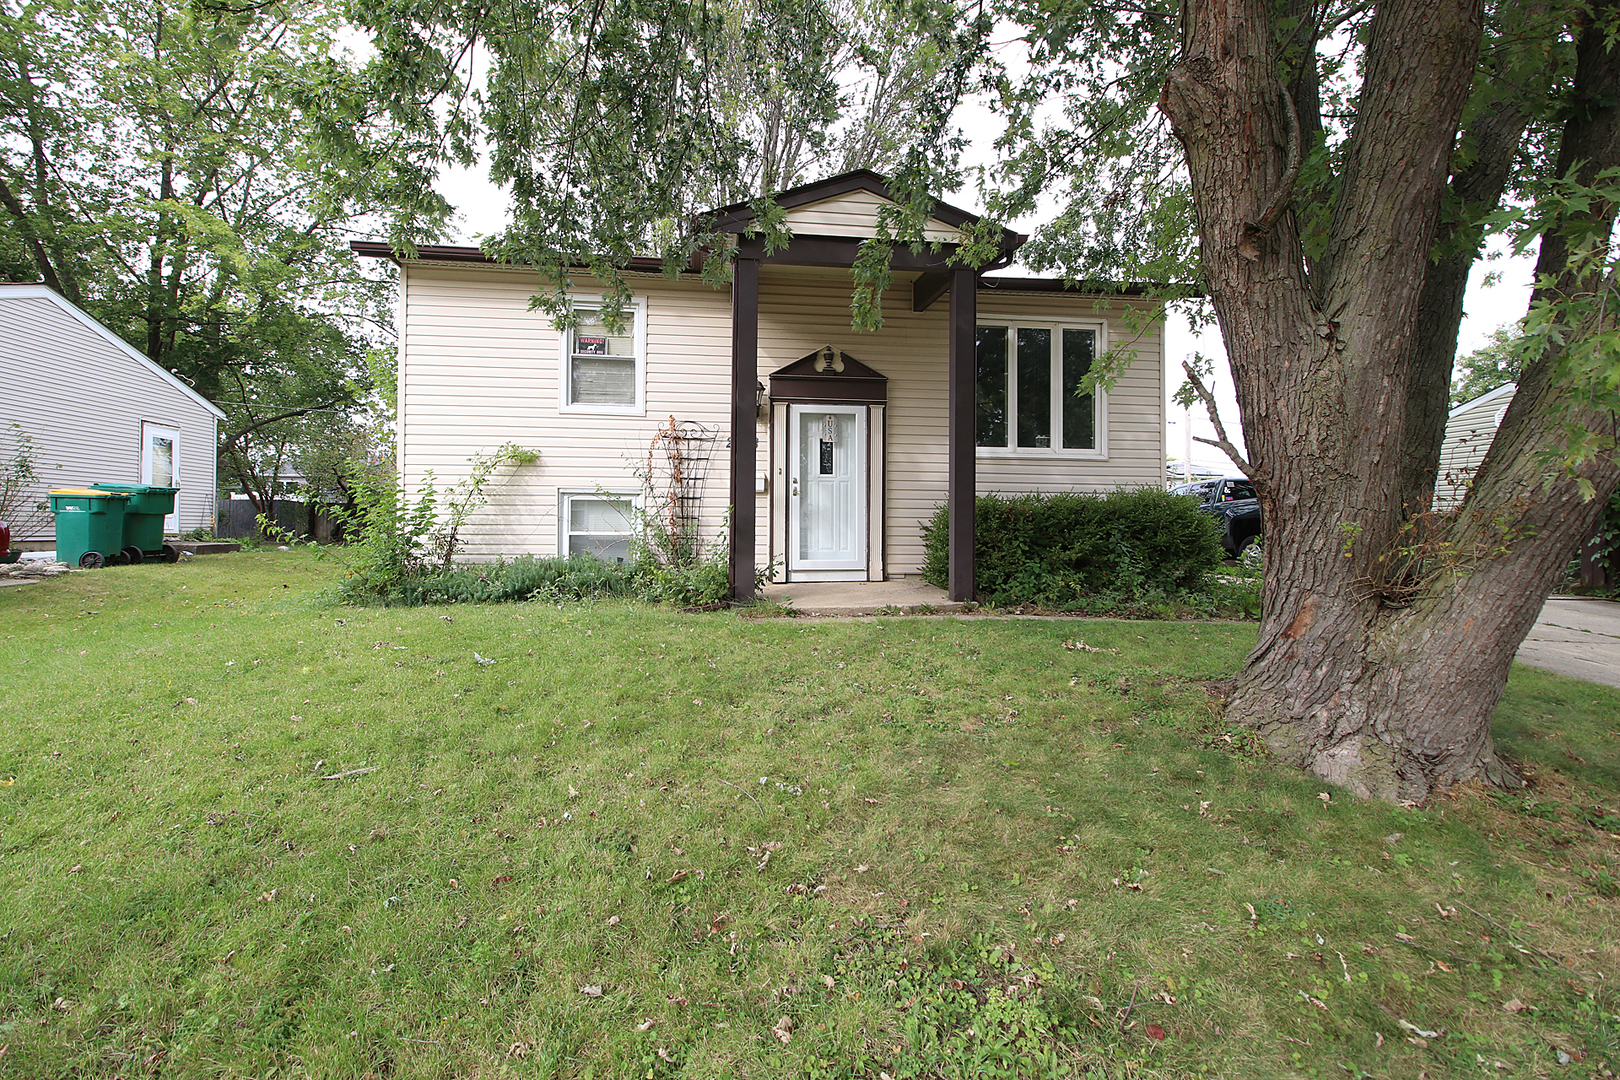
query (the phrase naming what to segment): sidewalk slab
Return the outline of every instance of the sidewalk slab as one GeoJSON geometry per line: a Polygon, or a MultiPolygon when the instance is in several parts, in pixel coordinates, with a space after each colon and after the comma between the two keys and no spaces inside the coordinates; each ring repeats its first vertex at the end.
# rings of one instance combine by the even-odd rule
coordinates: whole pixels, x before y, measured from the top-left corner
{"type": "Polygon", "coordinates": [[[1553,598],[1548,600],[1519,650],[1516,659],[1521,663],[1588,681],[1620,687],[1620,604],[1610,600],[1553,598]]]}

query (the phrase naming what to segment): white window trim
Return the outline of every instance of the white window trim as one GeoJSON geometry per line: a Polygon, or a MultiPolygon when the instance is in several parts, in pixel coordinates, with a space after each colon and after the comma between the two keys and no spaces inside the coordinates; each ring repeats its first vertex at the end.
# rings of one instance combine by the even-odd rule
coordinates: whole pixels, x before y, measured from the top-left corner
{"type": "Polygon", "coordinates": [[[1007,384],[1008,406],[1007,427],[1008,447],[976,446],[976,458],[1027,460],[1106,460],[1108,456],[1108,395],[1100,386],[1094,393],[1094,449],[1016,447],[1017,414],[1016,359],[1016,331],[1021,328],[1051,330],[1053,335],[1053,355],[1050,364],[1054,434],[1061,435],[1061,393],[1062,395],[1061,335],[1064,330],[1088,330],[1094,333],[1094,365],[1107,351],[1107,323],[1100,321],[1074,321],[1056,322],[1040,320],[980,318],[976,327],[1001,327],[1008,331],[1007,384]]]}
{"type": "MultiPolygon", "coordinates": [[[[645,395],[647,361],[646,356],[646,298],[638,297],[631,300],[627,308],[634,313],[635,324],[632,336],[636,367],[634,379],[635,399],[634,405],[570,404],[571,382],[571,330],[558,327],[557,353],[559,360],[559,412],[573,414],[627,416],[644,416],[646,412],[645,395]]],[[[571,306],[575,309],[598,310],[605,306],[605,299],[599,295],[580,295],[573,298],[571,306]]]]}
{"type": "Polygon", "coordinates": [[[570,558],[570,500],[579,497],[625,499],[630,502],[632,510],[631,528],[624,535],[633,541],[637,536],[640,522],[638,516],[642,506],[640,489],[596,487],[559,488],[557,501],[558,517],[557,557],[563,559],[570,558]]]}

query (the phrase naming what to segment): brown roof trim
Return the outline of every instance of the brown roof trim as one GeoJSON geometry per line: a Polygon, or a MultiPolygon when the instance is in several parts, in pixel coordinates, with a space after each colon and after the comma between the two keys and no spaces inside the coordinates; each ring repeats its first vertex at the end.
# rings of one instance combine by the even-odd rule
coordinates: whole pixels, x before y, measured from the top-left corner
{"type": "MultiPolygon", "coordinates": [[[[857,191],[866,191],[892,202],[898,202],[886,177],[867,169],[857,169],[779,192],[773,197],[776,205],[786,210],[857,191]]],[[[741,202],[709,211],[699,216],[707,227],[715,232],[729,232],[754,221],[756,216],[750,202],[741,202]]],[[[947,224],[958,228],[979,222],[980,217],[936,198],[931,216],[947,224]]],[[[1003,227],[1003,244],[1015,247],[1026,238],[1003,227]]]]}
{"type": "MultiPolygon", "coordinates": [[[[449,245],[419,245],[412,261],[424,261],[478,264],[522,269],[525,264],[505,262],[487,253],[481,247],[449,245]]],[[[406,260],[385,242],[367,241],[350,241],[351,252],[361,257],[387,259],[399,263],[406,260]]],[[[662,273],[665,265],[661,259],[649,257],[636,257],[627,261],[620,269],[637,272],[662,273]]],[[[683,269],[683,273],[697,272],[697,268],[690,266],[683,269]]]]}
{"type": "MultiPolygon", "coordinates": [[[[1163,293],[1176,287],[1168,283],[1088,281],[1071,283],[1063,279],[1043,278],[981,276],[978,281],[978,292],[1053,292],[1079,294],[1102,297],[1117,296],[1164,299],[1163,293]]],[[[1201,295],[1194,292],[1188,296],[1201,295]]]]}

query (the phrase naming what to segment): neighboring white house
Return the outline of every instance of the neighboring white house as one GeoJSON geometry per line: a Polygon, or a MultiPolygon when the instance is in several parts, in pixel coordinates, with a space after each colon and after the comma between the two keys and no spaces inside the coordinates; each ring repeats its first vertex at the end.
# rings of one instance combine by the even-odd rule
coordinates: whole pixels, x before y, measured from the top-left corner
{"type": "MultiPolygon", "coordinates": [[[[31,437],[37,463],[39,501],[49,489],[95,483],[141,483],[179,487],[176,511],[165,523],[166,531],[183,531],[214,523],[219,409],[66,299],[43,285],[0,284],[0,457],[10,460],[19,431],[31,437]]],[[[47,512],[25,533],[14,532],[14,542],[37,546],[54,541],[54,523],[47,512]]]]}
{"type": "Polygon", "coordinates": [[[1455,506],[1462,501],[1480,466],[1516,390],[1515,384],[1507,384],[1453,408],[1448,415],[1437,474],[1435,509],[1442,510],[1455,506]]]}
{"type": "MultiPolygon", "coordinates": [[[[564,332],[528,302],[541,286],[533,272],[489,260],[478,248],[420,247],[413,259],[397,259],[384,244],[357,243],[356,252],[399,262],[398,461],[405,486],[415,491],[430,475],[441,491],[469,473],[469,458],[510,442],[539,453],[539,461],[500,473],[487,506],[461,533],[470,558],[592,551],[622,557],[655,434],[672,421],[686,424],[693,459],[681,468],[708,478],[685,489],[708,538],[730,524],[733,589],[746,595],[756,566],[771,566],[776,580],[881,580],[920,573],[923,523],[955,494],[956,513],[971,512],[970,492],[1094,491],[1164,483],[1163,362],[1157,302],[1130,291],[1101,296],[1046,279],[984,277],[947,261],[971,215],[939,202],[927,233],[938,250],[895,249],[880,331],[851,330],[852,260],[890,196],[882,177],[858,171],[779,194],[793,238],[783,251],[765,251],[744,205],[712,212],[710,226],[736,235],[732,285],[717,289],[691,271],[669,278],[654,260],[636,260],[627,270],[635,297],[623,328],[611,331],[597,315],[601,286],[582,276],[572,283],[579,325],[564,332]],[[1135,357],[1108,392],[1080,400],[1071,391],[1093,359],[1118,346],[1135,357]]],[[[971,543],[953,544],[953,595],[971,583],[971,543]]],[[[1003,233],[1003,266],[1024,237],[1003,233]]],[[[666,446],[653,455],[655,471],[667,468],[666,446]]]]}

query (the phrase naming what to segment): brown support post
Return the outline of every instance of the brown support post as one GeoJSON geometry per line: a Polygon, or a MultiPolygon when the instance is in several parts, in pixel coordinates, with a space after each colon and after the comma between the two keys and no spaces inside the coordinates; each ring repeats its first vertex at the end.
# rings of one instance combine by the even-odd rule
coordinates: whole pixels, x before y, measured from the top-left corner
{"type": "Polygon", "coordinates": [[[976,305],[977,272],[959,267],[951,272],[948,379],[948,515],[949,549],[948,556],[949,596],[952,601],[971,601],[974,597],[974,562],[976,478],[975,463],[976,427],[976,305]]]}
{"type": "Polygon", "coordinates": [[[730,492],[731,508],[729,565],[732,596],[743,602],[753,600],[755,577],[756,519],[755,475],[757,467],[758,295],[760,264],[758,259],[738,258],[734,263],[732,294],[732,424],[730,456],[730,492]]]}

